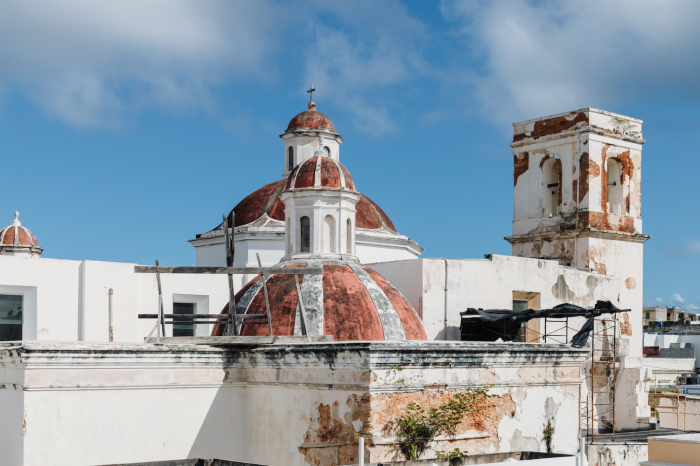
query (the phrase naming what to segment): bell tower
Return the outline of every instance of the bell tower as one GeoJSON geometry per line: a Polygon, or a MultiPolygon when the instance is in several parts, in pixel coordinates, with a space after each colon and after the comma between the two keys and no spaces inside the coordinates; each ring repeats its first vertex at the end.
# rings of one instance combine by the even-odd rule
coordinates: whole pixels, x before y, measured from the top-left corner
{"type": "MultiPolygon", "coordinates": [[[[632,311],[621,315],[621,338],[626,341],[626,357],[642,358],[643,245],[650,237],[642,233],[641,198],[642,124],[640,120],[592,108],[585,108],[574,111],[513,124],[514,190],[513,234],[505,239],[511,243],[513,256],[557,260],[562,265],[618,277],[620,286],[616,306],[632,311]]],[[[640,399],[638,406],[648,405],[637,389],[640,399]]],[[[637,415],[639,424],[648,421],[640,421],[646,415],[640,411],[637,415]]]]}

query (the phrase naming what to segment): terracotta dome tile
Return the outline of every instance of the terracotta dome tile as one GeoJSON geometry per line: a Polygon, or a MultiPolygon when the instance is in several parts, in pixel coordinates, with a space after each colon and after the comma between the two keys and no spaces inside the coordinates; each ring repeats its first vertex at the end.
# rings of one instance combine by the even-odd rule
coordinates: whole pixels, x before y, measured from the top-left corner
{"type": "Polygon", "coordinates": [[[400,319],[404,330],[406,340],[427,340],[427,336],[423,325],[417,313],[399,291],[390,284],[387,280],[374,270],[367,268],[363,268],[380,287],[389,299],[400,319]]]}

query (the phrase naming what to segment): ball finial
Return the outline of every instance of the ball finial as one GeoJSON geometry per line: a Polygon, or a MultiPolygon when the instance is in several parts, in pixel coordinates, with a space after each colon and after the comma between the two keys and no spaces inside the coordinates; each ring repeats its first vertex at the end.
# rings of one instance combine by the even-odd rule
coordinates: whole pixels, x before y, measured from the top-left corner
{"type": "Polygon", "coordinates": [[[19,213],[18,211],[14,211],[14,214],[15,218],[12,223],[13,226],[20,226],[21,224],[21,223],[18,219],[19,213]]]}

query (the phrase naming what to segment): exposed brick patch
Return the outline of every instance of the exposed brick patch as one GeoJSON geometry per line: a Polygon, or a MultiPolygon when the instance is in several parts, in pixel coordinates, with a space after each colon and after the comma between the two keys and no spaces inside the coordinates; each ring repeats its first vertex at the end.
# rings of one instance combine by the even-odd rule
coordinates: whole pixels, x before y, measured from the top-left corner
{"type": "Polygon", "coordinates": [[[584,152],[581,156],[580,161],[580,168],[579,181],[578,185],[580,186],[579,201],[584,199],[589,190],[589,179],[594,178],[600,175],[600,168],[595,161],[591,160],[588,153],[584,152]]]}
{"type": "Polygon", "coordinates": [[[617,231],[621,232],[634,233],[634,220],[630,217],[619,217],[618,223],[614,224],[610,222],[610,214],[598,212],[593,212],[587,211],[580,214],[579,218],[582,228],[595,228],[612,231],[617,231]]]}
{"type": "MultiPolygon", "coordinates": [[[[564,116],[552,118],[536,122],[530,136],[528,136],[524,133],[514,135],[513,142],[519,141],[528,138],[537,139],[544,136],[560,133],[574,128],[578,122],[590,123],[587,116],[584,112],[580,112],[572,119],[568,119],[564,116]]],[[[573,111],[570,115],[574,115],[573,111]]]]}
{"type": "Polygon", "coordinates": [[[529,156],[528,152],[522,152],[514,156],[514,186],[517,186],[518,179],[521,175],[528,171],[529,167],[529,156]]]}
{"type": "Polygon", "coordinates": [[[624,336],[632,336],[632,328],[631,324],[629,320],[628,313],[623,313],[622,316],[622,320],[620,323],[621,335],[624,336]]]}
{"type": "Polygon", "coordinates": [[[628,290],[631,290],[635,288],[636,286],[636,280],[632,277],[628,277],[625,281],[625,285],[628,290]]]}

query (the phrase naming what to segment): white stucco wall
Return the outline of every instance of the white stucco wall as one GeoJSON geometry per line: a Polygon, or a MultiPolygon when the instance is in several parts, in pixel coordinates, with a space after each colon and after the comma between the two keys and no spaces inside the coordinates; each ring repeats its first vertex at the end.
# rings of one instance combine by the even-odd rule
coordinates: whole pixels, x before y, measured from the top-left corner
{"type": "Polygon", "coordinates": [[[513,292],[540,293],[540,308],[547,308],[565,302],[591,307],[599,299],[607,299],[618,305],[619,282],[617,278],[560,266],[557,261],[533,259],[509,256],[493,255],[488,259],[447,259],[447,300],[445,290],[445,259],[419,259],[372,264],[368,265],[385,277],[404,295],[423,318],[423,322],[429,339],[460,340],[460,313],[469,307],[489,309],[512,309],[513,292]]]}
{"type": "MultiPolygon", "coordinates": [[[[109,288],[114,290],[113,302],[114,341],[131,342],[142,341],[156,322],[149,320],[138,320],[137,313],[157,313],[158,294],[154,274],[134,274],[134,264],[92,261],[77,261],[2,255],[0,259],[0,294],[21,294],[23,298],[23,340],[79,341],[109,341],[109,288]]],[[[165,313],[172,313],[173,302],[197,302],[197,313],[219,313],[228,301],[228,283],[225,275],[207,275],[161,274],[165,313]]],[[[210,326],[203,324],[197,326],[197,335],[210,334],[210,326]]],[[[171,332],[171,326],[166,326],[166,332],[171,332]]]]}

